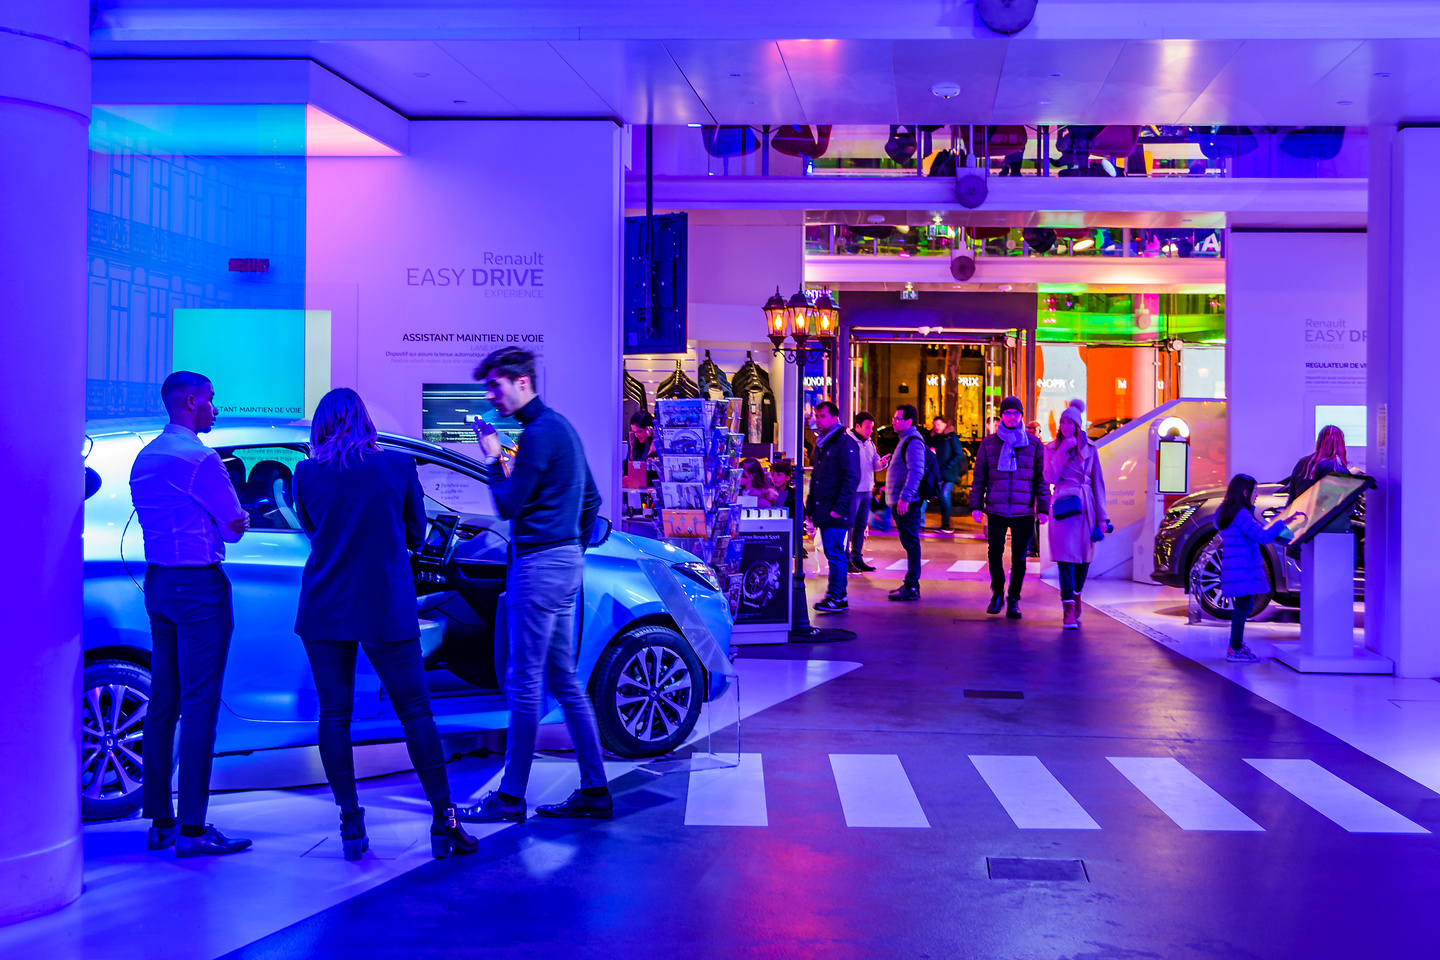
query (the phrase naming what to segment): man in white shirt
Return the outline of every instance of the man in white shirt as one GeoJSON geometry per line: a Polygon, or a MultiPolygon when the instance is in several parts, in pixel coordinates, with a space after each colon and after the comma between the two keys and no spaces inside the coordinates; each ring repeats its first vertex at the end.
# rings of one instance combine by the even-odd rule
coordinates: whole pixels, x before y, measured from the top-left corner
{"type": "Polygon", "coordinates": [[[863,547],[870,515],[870,502],[874,487],[874,473],[888,468],[889,456],[879,456],[873,438],[875,420],[869,412],[859,412],[854,418],[854,427],[851,433],[859,448],[860,481],[856,491],[857,509],[849,543],[850,549],[850,568],[852,573],[861,573],[875,570],[863,559],[863,547]]]}
{"type": "Polygon", "coordinates": [[[227,838],[205,821],[220,693],[233,623],[230,583],[222,569],[226,542],[238,542],[250,523],[217,452],[203,444],[198,435],[210,431],[217,416],[212,383],[199,374],[176,370],[160,388],[171,423],[137,455],[130,477],[132,499],[143,534],[147,565],[144,592],[152,633],[152,684],[143,740],[144,816],[153,820],[146,845],[153,851],[176,845],[179,857],[235,853],[252,845],[249,839],[227,838]],[[179,753],[178,824],[170,790],[176,723],[183,714],[179,753]]]}

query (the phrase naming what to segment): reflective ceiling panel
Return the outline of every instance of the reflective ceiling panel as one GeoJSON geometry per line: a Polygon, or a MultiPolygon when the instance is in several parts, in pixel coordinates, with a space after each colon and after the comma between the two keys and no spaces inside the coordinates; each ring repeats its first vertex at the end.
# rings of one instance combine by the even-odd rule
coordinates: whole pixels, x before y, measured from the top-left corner
{"type": "Polygon", "coordinates": [[[891,45],[898,114],[904,122],[933,124],[990,122],[1008,41],[998,39],[958,41],[902,41],[891,45]],[[960,93],[946,100],[933,92],[935,84],[959,84],[960,93]]]}
{"type": "Polygon", "coordinates": [[[839,117],[850,118],[842,122],[889,124],[899,122],[893,67],[892,45],[889,41],[837,40],[798,40],[780,42],[779,47],[806,118],[813,123],[835,123],[839,117]]]}
{"type": "Polygon", "coordinates": [[[1077,121],[1096,124],[1176,124],[1241,46],[1239,41],[1156,40],[1152,41],[1127,41],[1087,115],[1077,121]]]}
{"type": "Polygon", "coordinates": [[[777,44],[772,41],[666,41],[665,46],[710,113],[722,124],[783,124],[808,122],[777,44]]]}
{"type": "Polygon", "coordinates": [[[530,41],[441,41],[438,46],[507,101],[518,114],[526,116],[561,116],[565,117],[618,115],[618,111],[585,82],[567,62],[544,40],[530,41]]]}
{"type": "Polygon", "coordinates": [[[622,118],[629,122],[661,124],[709,123],[715,121],[662,42],[642,40],[586,40],[582,41],[550,41],[550,47],[622,118]]]}
{"type": "Polygon", "coordinates": [[[996,98],[994,118],[995,123],[1066,123],[1087,116],[1124,46],[1123,41],[1106,40],[1082,41],[1056,43],[1012,42],[1008,45],[996,98]]]}
{"type": "Polygon", "coordinates": [[[318,58],[328,66],[406,116],[501,116],[518,114],[516,107],[432,41],[343,41],[316,43],[318,58]],[[350,71],[357,67],[366,78],[353,78],[350,71]]]}
{"type": "Polygon", "coordinates": [[[1186,124],[1273,124],[1294,97],[1295,90],[1311,87],[1361,46],[1357,41],[1300,42],[1276,40],[1249,40],[1241,46],[1181,118],[1186,124]]]}

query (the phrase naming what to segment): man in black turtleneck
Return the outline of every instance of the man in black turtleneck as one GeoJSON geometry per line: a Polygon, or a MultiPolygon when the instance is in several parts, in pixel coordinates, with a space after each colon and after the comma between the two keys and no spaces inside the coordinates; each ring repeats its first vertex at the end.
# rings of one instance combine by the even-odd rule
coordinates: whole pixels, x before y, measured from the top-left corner
{"type": "Polygon", "coordinates": [[[562,415],[547,407],[535,393],[535,357],[530,351],[510,346],[489,354],[475,370],[474,378],[486,385],[486,396],[502,415],[514,417],[525,426],[509,477],[505,474],[495,433],[476,431],[486,458],[490,488],[501,516],[512,521],[512,553],[506,589],[510,650],[504,686],[511,710],[505,769],[498,790],[486,794],[478,804],[458,810],[458,819],[469,822],[524,821],[527,809],[524,801],[546,687],[561,705],[576,748],[581,774],[581,787],[562,803],[537,806],[539,816],[610,818],[613,811],[593,708],[574,668],[574,608],[584,569],[584,549],[601,502],[576,431],[562,415]]]}

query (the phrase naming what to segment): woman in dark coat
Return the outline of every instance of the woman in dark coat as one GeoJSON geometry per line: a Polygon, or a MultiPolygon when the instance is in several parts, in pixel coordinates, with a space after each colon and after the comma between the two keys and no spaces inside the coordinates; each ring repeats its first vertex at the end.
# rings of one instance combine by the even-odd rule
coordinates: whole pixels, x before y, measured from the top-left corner
{"type": "Polygon", "coordinates": [[[458,826],[450,796],[443,751],[431,709],[419,641],[419,624],[409,552],[421,544],[427,523],[423,493],[413,458],[378,448],[376,430],[359,395],[347,388],[337,388],[320,400],[311,424],[311,457],[297,465],[293,487],[301,525],[311,536],[312,550],[304,569],[295,630],[303,642],[312,667],[320,705],[319,750],[328,781],[341,811],[341,835],[346,859],[357,860],[368,847],[363,810],[359,805],[350,735],[357,647],[363,646],[403,727],[408,751],[433,812],[431,840],[435,857],[476,851],[479,843],[458,826]]]}

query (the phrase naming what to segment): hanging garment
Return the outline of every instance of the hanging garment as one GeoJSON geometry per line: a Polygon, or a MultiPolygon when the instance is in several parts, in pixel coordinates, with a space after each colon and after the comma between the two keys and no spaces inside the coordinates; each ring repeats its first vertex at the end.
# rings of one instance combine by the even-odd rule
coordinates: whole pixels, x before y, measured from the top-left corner
{"type": "Polygon", "coordinates": [[[730,380],[711,358],[710,351],[706,349],[704,358],[697,372],[697,377],[703,396],[713,400],[725,399],[735,396],[730,380]]]}
{"type": "Polygon", "coordinates": [[[658,386],[656,392],[657,399],[696,399],[702,396],[700,388],[685,372],[681,361],[676,360],[676,370],[658,386]]]}
{"type": "Polygon", "coordinates": [[[636,409],[648,412],[648,401],[646,389],[644,383],[628,373],[628,369],[623,369],[623,387],[622,400],[628,404],[634,404],[636,409]]]}
{"type": "Polygon", "coordinates": [[[748,352],[746,361],[732,379],[733,392],[743,400],[741,411],[741,428],[747,443],[774,443],[776,408],[774,393],[770,385],[768,372],[754,362],[752,354],[748,352]]]}

